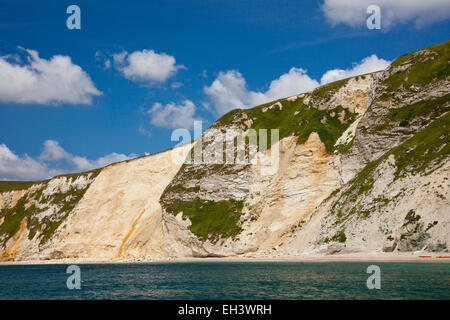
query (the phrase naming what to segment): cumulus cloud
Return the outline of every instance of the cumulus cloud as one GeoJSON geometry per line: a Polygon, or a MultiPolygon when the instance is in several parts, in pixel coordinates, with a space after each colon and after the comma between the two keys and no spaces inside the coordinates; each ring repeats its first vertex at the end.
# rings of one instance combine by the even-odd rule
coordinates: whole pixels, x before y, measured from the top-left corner
{"type": "Polygon", "coordinates": [[[141,125],[140,124],[138,131],[142,134],[148,137],[151,137],[151,132],[143,126],[141,125]]]}
{"type": "MultiPolygon", "coordinates": [[[[317,87],[326,83],[349,77],[372,72],[384,69],[388,66],[390,62],[379,58],[375,55],[370,56],[362,59],[360,63],[354,63],[351,69],[336,69],[327,71],[321,78],[320,82],[310,77],[305,69],[293,67],[286,73],[271,82],[268,89],[262,92],[248,90],[246,80],[239,71],[231,70],[224,72],[221,71],[211,85],[204,87],[204,92],[210,99],[217,115],[221,115],[235,108],[247,108],[285,97],[310,91],[317,87]]],[[[208,103],[203,103],[204,106],[210,108],[208,103]]]]}
{"type": "Polygon", "coordinates": [[[20,157],[12,151],[4,144],[0,144],[0,180],[31,180],[44,179],[61,172],[58,170],[50,170],[47,165],[30,157],[27,155],[20,157]]]}
{"type": "Polygon", "coordinates": [[[67,159],[71,157],[70,153],[66,152],[59,144],[58,141],[52,140],[48,140],[44,142],[44,149],[39,157],[39,160],[48,161],[57,161],[63,159],[67,159]]]}
{"type": "Polygon", "coordinates": [[[248,90],[246,80],[239,71],[231,70],[224,72],[219,72],[219,74],[210,86],[204,86],[204,93],[211,99],[216,113],[221,115],[235,108],[247,108],[261,104],[279,98],[283,96],[307,91],[318,85],[318,83],[308,77],[302,69],[292,68],[290,72],[271,82],[269,89],[265,92],[259,92],[248,90]],[[303,80],[298,82],[289,80],[299,79],[303,80]],[[305,83],[307,87],[302,87],[305,83]],[[286,84],[286,88],[282,87],[286,84]]]}
{"type": "Polygon", "coordinates": [[[59,145],[58,141],[52,140],[47,140],[44,144],[44,149],[38,158],[33,158],[27,155],[20,156],[11,150],[4,144],[0,144],[0,180],[34,180],[45,179],[66,172],[75,171],[85,171],[106,166],[112,163],[126,160],[138,156],[134,154],[127,155],[117,153],[113,153],[94,159],[89,159],[85,157],[73,155],[65,150],[59,145]],[[67,169],[55,168],[56,165],[61,165],[60,161],[65,161],[72,169],[67,169]]]}
{"type": "Polygon", "coordinates": [[[116,68],[120,68],[119,69],[124,67],[126,56],[127,58],[128,53],[127,51],[123,51],[118,53],[113,53],[112,55],[114,64],[116,65],[116,68]]]}
{"type": "Polygon", "coordinates": [[[306,70],[299,68],[291,68],[289,72],[281,76],[277,79],[272,81],[265,95],[269,100],[274,100],[283,97],[291,96],[297,94],[309,91],[313,89],[319,85],[317,81],[311,78],[306,74],[306,70]]]}
{"type": "Polygon", "coordinates": [[[48,140],[44,142],[44,149],[38,159],[41,161],[54,161],[65,160],[76,167],[77,170],[84,171],[105,166],[112,163],[126,160],[138,156],[134,154],[127,155],[124,154],[112,153],[99,158],[90,160],[85,157],[77,156],[70,153],[64,150],[64,148],[60,146],[58,141],[52,140],[48,140]]]}
{"type": "Polygon", "coordinates": [[[58,104],[62,103],[75,104],[91,104],[93,96],[98,96],[102,94],[95,86],[88,75],[80,66],[73,64],[69,56],[56,55],[48,60],[40,58],[38,52],[34,50],[24,49],[27,54],[26,63],[21,64],[16,57],[14,60],[7,56],[0,57],[0,101],[5,102],[47,104],[45,103],[58,104]]]}
{"type": "Polygon", "coordinates": [[[372,0],[325,0],[321,8],[330,23],[335,24],[343,23],[352,26],[365,26],[365,22],[368,16],[366,12],[367,7],[374,4],[378,5],[381,10],[381,18],[382,26],[387,28],[393,25],[412,22],[416,28],[420,28],[430,24],[450,18],[450,2],[447,0],[430,0],[426,1],[420,0],[378,0],[375,2],[372,0]]]}
{"type": "Polygon", "coordinates": [[[373,72],[386,69],[390,65],[390,61],[385,60],[376,56],[377,55],[372,54],[371,56],[365,58],[359,63],[354,63],[352,68],[348,69],[335,69],[327,71],[321,78],[321,85],[332,82],[354,76],[373,72]]]}
{"type": "Polygon", "coordinates": [[[260,92],[248,91],[246,81],[241,73],[235,70],[230,70],[225,72],[220,71],[218,76],[211,85],[204,88],[204,92],[212,99],[216,111],[219,115],[223,114],[232,109],[237,108],[245,108],[265,102],[266,98],[263,93],[260,92]]]}
{"type": "Polygon", "coordinates": [[[194,119],[194,115],[196,110],[196,106],[192,101],[188,100],[184,100],[182,103],[178,104],[172,102],[165,105],[158,102],[153,104],[152,108],[146,112],[151,116],[150,122],[154,125],[159,127],[170,128],[190,128],[193,126],[193,122],[199,119],[194,119]]]}
{"type": "Polygon", "coordinates": [[[143,49],[145,50],[129,53],[125,51],[112,54],[115,68],[121,72],[127,79],[138,82],[164,82],[176,73],[180,69],[185,67],[182,65],[177,65],[174,57],[165,53],[157,53],[153,50],[143,49]]]}
{"type": "Polygon", "coordinates": [[[306,74],[306,70],[299,68],[291,68],[289,72],[272,81],[269,86],[268,90],[264,92],[248,91],[246,80],[239,71],[233,70],[225,72],[219,72],[218,76],[211,85],[204,88],[204,92],[211,98],[214,104],[216,112],[220,115],[225,113],[230,110],[236,108],[247,108],[283,97],[292,95],[311,90],[319,85],[317,81],[311,78],[306,74]]]}
{"type": "Polygon", "coordinates": [[[137,156],[136,154],[124,155],[126,154],[119,154],[114,152],[105,156],[90,160],[85,157],[76,156],[72,156],[69,160],[71,162],[76,166],[78,170],[83,171],[91,170],[91,169],[104,167],[112,163],[118,162],[126,160],[133,158],[137,156]]]}

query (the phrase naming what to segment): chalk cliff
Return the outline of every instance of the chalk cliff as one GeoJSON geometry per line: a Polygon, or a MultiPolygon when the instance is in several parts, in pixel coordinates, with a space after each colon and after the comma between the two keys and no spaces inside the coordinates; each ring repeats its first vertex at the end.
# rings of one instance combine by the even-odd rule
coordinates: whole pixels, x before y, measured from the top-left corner
{"type": "Polygon", "coordinates": [[[200,257],[290,257],[361,252],[447,252],[450,244],[449,162],[450,40],[400,57],[386,70],[334,82],[307,93],[285,98],[250,109],[236,109],[223,116],[204,132],[201,139],[163,152],[115,164],[89,172],[61,176],[45,181],[26,184],[0,181],[0,261],[78,260],[127,261],[200,257]],[[268,150],[251,144],[252,139],[268,142],[268,150]],[[272,139],[277,134],[270,129],[278,129],[278,139],[272,139]]]}

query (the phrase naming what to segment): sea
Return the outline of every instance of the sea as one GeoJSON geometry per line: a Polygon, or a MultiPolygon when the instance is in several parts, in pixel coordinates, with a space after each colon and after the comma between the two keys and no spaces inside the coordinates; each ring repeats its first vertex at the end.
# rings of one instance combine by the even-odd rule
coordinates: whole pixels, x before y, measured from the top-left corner
{"type": "Polygon", "coordinates": [[[274,261],[223,262],[219,261],[207,261],[203,262],[185,262],[77,264],[75,269],[63,264],[21,265],[0,265],[0,299],[114,299],[287,299],[294,300],[303,299],[336,299],[340,300],[371,299],[450,299],[450,263],[374,262],[308,262],[274,261]],[[368,278],[375,275],[374,270],[378,270],[378,288],[373,286],[374,280],[368,278]],[[75,285],[79,279],[79,290],[75,285]]]}

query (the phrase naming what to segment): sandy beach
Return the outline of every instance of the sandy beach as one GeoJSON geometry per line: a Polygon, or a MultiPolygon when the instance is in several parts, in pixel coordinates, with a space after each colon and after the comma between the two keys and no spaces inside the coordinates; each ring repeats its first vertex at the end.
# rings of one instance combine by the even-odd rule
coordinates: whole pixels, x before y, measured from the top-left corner
{"type": "Polygon", "coordinates": [[[187,258],[175,258],[147,260],[134,260],[112,259],[107,260],[85,259],[69,259],[47,260],[15,261],[10,261],[0,262],[0,266],[5,265],[30,265],[53,264],[75,264],[130,263],[154,263],[177,262],[424,262],[435,262],[450,263],[450,253],[375,253],[371,254],[363,253],[341,254],[331,255],[317,255],[277,257],[245,257],[241,256],[227,257],[187,258]]]}

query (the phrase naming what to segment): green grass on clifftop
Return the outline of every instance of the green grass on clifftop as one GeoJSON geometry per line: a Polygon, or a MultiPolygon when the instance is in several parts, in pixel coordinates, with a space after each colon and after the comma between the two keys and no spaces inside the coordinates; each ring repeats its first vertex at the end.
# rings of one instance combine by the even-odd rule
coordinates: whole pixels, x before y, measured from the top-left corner
{"type": "Polygon", "coordinates": [[[263,112],[264,108],[267,108],[267,103],[266,105],[244,110],[247,114],[249,118],[253,120],[252,129],[259,131],[259,129],[268,129],[268,149],[271,145],[270,129],[279,129],[279,139],[294,135],[298,137],[297,144],[305,143],[312,132],[317,132],[321,140],[325,145],[327,152],[332,153],[335,149],[334,145],[337,140],[355,119],[355,114],[340,106],[333,109],[325,110],[320,110],[314,107],[308,106],[303,103],[303,99],[298,99],[294,101],[283,100],[279,102],[282,104],[282,111],[277,104],[273,108],[263,112]],[[339,117],[342,113],[343,117],[339,117]]]}
{"type": "Polygon", "coordinates": [[[0,193],[5,192],[19,190],[27,189],[37,182],[29,181],[1,181],[0,179],[0,193]]]}
{"type": "Polygon", "coordinates": [[[383,81],[383,83],[386,87],[383,96],[384,99],[391,97],[392,93],[396,91],[401,87],[408,90],[412,85],[416,85],[420,86],[425,85],[442,80],[450,76],[450,40],[432,46],[403,55],[398,58],[392,63],[391,68],[405,67],[408,66],[406,69],[398,71],[383,81]]]}
{"type": "Polygon", "coordinates": [[[324,102],[329,100],[340,88],[346,85],[349,79],[350,78],[346,78],[341,80],[335,81],[321,86],[315,89],[311,92],[311,98],[316,101],[320,101],[324,102]]]}

